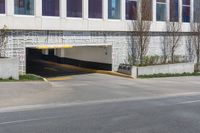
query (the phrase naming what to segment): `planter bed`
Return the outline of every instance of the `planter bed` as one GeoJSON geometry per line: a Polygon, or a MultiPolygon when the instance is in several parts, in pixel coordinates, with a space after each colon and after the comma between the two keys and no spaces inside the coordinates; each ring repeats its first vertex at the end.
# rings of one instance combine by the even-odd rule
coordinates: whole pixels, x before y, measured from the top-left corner
{"type": "MultiPolygon", "coordinates": [[[[119,71],[118,72],[124,73],[130,75],[134,78],[137,78],[138,76],[147,75],[164,74],[177,74],[190,73],[194,73],[195,69],[195,64],[193,63],[178,63],[174,64],[168,64],[160,65],[146,66],[136,67],[138,66],[133,66],[129,69],[122,69],[127,67],[119,67],[119,71]]],[[[121,64],[120,66],[122,66],[121,64]]]]}
{"type": "Polygon", "coordinates": [[[0,58],[0,79],[7,79],[11,78],[17,80],[19,79],[19,62],[18,58],[0,58]]]}

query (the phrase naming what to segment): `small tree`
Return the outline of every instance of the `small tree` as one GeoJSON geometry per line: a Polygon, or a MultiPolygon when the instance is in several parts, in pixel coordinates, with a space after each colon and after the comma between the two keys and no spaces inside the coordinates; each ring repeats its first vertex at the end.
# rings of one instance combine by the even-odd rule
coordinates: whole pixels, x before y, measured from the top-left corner
{"type": "Polygon", "coordinates": [[[138,6],[139,4],[139,9],[137,15],[137,20],[133,20],[132,24],[133,28],[132,43],[132,57],[134,61],[132,61],[136,64],[143,64],[143,61],[145,56],[147,52],[149,47],[150,37],[150,30],[152,21],[152,17],[151,6],[152,0],[140,0],[138,6]]]}
{"type": "Polygon", "coordinates": [[[171,58],[171,62],[174,63],[175,61],[175,52],[176,50],[179,46],[180,45],[179,40],[180,42],[181,36],[179,34],[181,31],[181,23],[179,22],[168,22],[167,25],[167,31],[169,35],[167,38],[168,38],[169,53],[171,58]]]}
{"type": "Polygon", "coordinates": [[[163,35],[162,37],[161,35],[161,49],[163,57],[162,63],[166,64],[167,62],[168,64],[169,55],[170,57],[170,51],[169,53],[170,49],[169,51],[170,47],[168,41],[169,40],[167,35],[163,35]]]}
{"type": "Polygon", "coordinates": [[[171,59],[171,62],[174,63],[175,61],[175,52],[177,48],[178,48],[180,44],[179,41],[181,40],[181,36],[180,34],[182,26],[182,24],[183,23],[179,22],[179,17],[178,17],[179,12],[177,11],[180,11],[179,6],[176,5],[179,4],[175,2],[177,1],[170,1],[170,20],[166,21],[166,28],[168,36],[167,34],[166,39],[166,40],[168,44],[167,45],[168,48],[166,49],[171,59]]]}
{"type": "Polygon", "coordinates": [[[0,57],[6,57],[6,49],[7,41],[8,31],[7,26],[3,25],[5,26],[0,30],[0,57]]]}

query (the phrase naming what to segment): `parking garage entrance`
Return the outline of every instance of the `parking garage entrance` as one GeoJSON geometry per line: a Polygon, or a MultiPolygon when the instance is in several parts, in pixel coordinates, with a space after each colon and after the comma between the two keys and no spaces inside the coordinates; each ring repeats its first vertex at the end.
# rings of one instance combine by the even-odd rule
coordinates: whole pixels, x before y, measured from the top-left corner
{"type": "Polygon", "coordinates": [[[87,68],[99,70],[106,70],[111,71],[112,69],[112,46],[105,45],[104,47],[103,45],[99,46],[49,46],[45,45],[45,46],[26,48],[26,71],[27,73],[36,74],[45,77],[53,77],[60,76],[73,75],[84,74],[85,72],[78,71],[77,69],[73,71],[73,66],[79,67],[82,68],[87,68]]]}

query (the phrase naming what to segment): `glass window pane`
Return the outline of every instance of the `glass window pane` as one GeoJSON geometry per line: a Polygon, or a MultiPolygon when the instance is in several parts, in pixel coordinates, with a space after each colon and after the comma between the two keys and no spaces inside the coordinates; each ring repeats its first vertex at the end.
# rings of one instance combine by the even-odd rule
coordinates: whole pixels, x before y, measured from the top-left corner
{"type": "Polygon", "coordinates": [[[126,0],[126,19],[129,20],[136,20],[137,18],[137,1],[130,0],[126,0]]]}
{"type": "Polygon", "coordinates": [[[17,0],[13,1],[15,2],[14,6],[15,12],[15,14],[24,15],[34,15],[34,0],[17,0]]]}
{"type": "Polygon", "coordinates": [[[182,18],[183,16],[182,21],[185,22],[190,22],[190,7],[183,6],[183,13],[182,18]]]}
{"type": "Polygon", "coordinates": [[[178,22],[179,20],[179,10],[178,12],[179,8],[178,9],[179,5],[178,0],[170,0],[170,21],[173,22],[178,22]]]}
{"type": "Polygon", "coordinates": [[[82,0],[67,0],[67,17],[82,17],[82,0]]]}
{"type": "Polygon", "coordinates": [[[157,21],[166,21],[166,4],[157,4],[156,11],[156,15],[157,21]]]}
{"type": "Polygon", "coordinates": [[[102,0],[89,0],[89,18],[102,18],[102,0]]]}
{"type": "Polygon", "coordinates": [[[120,10],[121,12],[120,7],[120,0],[108,0],[108,18],[111,19],[120,19],[120,10]]]}
{"type": "Polygon", "coordinates": [[[0,0],[0,14],[4,14],[5,12],[5,0],[0,0]]]}
{"type": "Polygon", "coordinates": [[[45,16],[59,16],[59,0],[42,0],[42,15],[45,16]]]}
{"type": "Polygon", "coordinates": [[[190,5],[190,0],[182,0],[182,4],[185,5],[190,5]]]}

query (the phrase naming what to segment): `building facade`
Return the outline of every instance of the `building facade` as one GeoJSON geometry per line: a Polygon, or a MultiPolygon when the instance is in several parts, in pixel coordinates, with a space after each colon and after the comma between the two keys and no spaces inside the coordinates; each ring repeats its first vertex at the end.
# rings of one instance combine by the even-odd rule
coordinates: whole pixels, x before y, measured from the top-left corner
{"type": "MultiPolygon", "coordinates": [[[[140,5],[140,0],[0,0],[0,28],[3,28],[5,24],[9,28],[8,43],[6,50],[7,57],[19,57],[20,63],[20,74],[26,73],[26,48],[42,48],[55,47],[55,55],[59,57],[100,63],[105,64],[112,64],[112,70],[117,71],[119,64],[127,62],[131,47],[131,39],[133,30],[132,26],[132,22],[137,19],[140,5]],[[74,48],[64,48],[71,45],[74,48]]],[[[150,43],[147,55],[162,55],[161,44],[161,36],[165,34],[166,30],[166,21],[173,21],[182,23],[181,32],[181,36],[183,36],[180,42],[181,46],[177,49],[176,54],[181,55],[187,55],[188,53],[185,39],[190,31],[190,22],[195,21],[196,17],[195,17],[199,12],[199,0],[145,0],[148,4],[148,10],[150,13],[148,20],[152,22],[150,30],[151,32],[150,37],[151,35],[150,43]]],[[[48,54],[48,50],[43,50],[43,54],[48,54]]]]}

